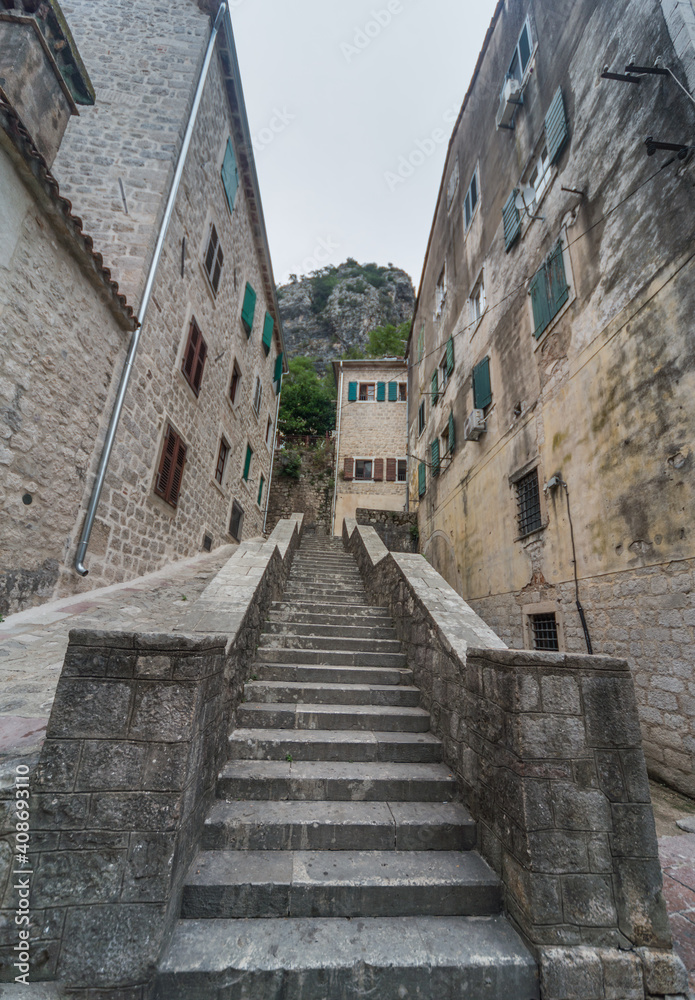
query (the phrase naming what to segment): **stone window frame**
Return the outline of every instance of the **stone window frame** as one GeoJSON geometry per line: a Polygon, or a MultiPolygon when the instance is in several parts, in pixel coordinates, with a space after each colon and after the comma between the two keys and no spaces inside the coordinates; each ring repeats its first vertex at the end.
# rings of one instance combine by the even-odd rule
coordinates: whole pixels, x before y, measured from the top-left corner
{"type": "Polygon", "coordinates": [[[244,381],[243,371],[238,356],[234,356],[232,360],[231,370],[227,382],[226,400],[232,413],[236,416],[236,411],[240,404],[243,390],[242,385],[244,381]],[[235,373],[235,369],[238,375],[235,397],[233,401],[231,397],[231,388],[235,373]]]}
{"type": "Polygon", "coordinates": [[[526,604],[521,607],[521,619],[524,647],[529,650],[535,650],[532,617],[539,614],[555,614],[558,639],[559,652],[566,652],[566,646],[564,616],[562,606],[559,599],[552,601],[540,601],[536,603],[526,604]]]}
{"type": "Polygon", "coordinates": [[[354,463],[353,468],[353,473],[352,482],[377,482],[374,478],[374,457],[355,457],[353,460],[354,463]],[[364,463],[369,462],[371,466],[371,475],[368,477],[357,477],[357,463],[362,462],[364,463]]]}
{"type": "Polygon", "coordinates": [[[185,388],[192,402],[199,403],[204,374],[205,364],[207,360],[208,346],[201,327],[196,318],[193,307],[189,306],[183,328],[183,334],[180,340],[180,344],[175,364],[176,371],[181,383],[185,388]],[[192,383],[185,374],[184,366],[192,329],[194,323],[199,331],[205,345],[205,357],[201,374],[200,384],[197,391],[192,383]]]}
{"type": "Polygon", "coordinates": [[[218,445],[217,454],[215,459],[211,481],[215,488],[226,497],[228,496],[227,481],[229,477],[230,461],[233,450],[230,441],[230,436],[221,425],[218,429],[218,445]],[[222,475],[221,480],[217,478],[222,447],[224,444],[227,449],[222,470],[222,475]]]}
{"type": "Polygon", "coordinates": [[[510,498],[515,527],[514,542],[519,542],[526,546],[537,540],[541,533],[549,527],[549,518],[543,486],[542,466],[540,457],[536,457],[518,469],[507,478],[510,488],[510,498]],[[524,535],[519,534],[518,519],[517,483],[534,470],[537,470],[538,479],[541,523],[539,527],[524,535]]]}
{"type": "Polygon", "coordinates": [[[486,313],[488,304],[485,289],[485,265],[483,265],[480,270],[472,287],[468,297],[468,306],[469,322],[471,329],[470,336],[471,340],[480,326],[486,313]],[[482,292],[482,307],[479,315],[475,317],[474,302],[478,292],[482,292]]]}
{"type": "Polygon", "coordinates": [[[147,502],[156,508],[162,514],[172,520],[176,517],[179,505],[181,490],[177,499],[177,505],[173,506],[155,491],[162,459],[162,455],[165,447],[169,428],[183,441],[187,449],[186,460],[187,465],[191,452],[190,445],[188,445],[185,436],[180,432],[178,424],[165,412],[162,418],[162,422],[159,432],[159,443],[155,455],[155,459],[151,472],[150,487],[147,496],[147,502]]]}
{"type": "Polygon", "coordinates": [[[397,384],[398,386],[398,395],[397,402],[407,402],[408,398],[408,383],[399,381],[397,384]]]}
{"type": "Polygon", "coordinates": [[[202,244],[199,262],[204,276],[206,287],[211,297],[213,303],[215,305],[221,289],[222,272],[225,260],[225,256],[222,246],[221,228],[212,216],[212,212],[209,212],[203,232],[207,232],[207,236],[202,244]],[[216,246],[212,262],[212,273],[208,272],[207,264],[213,232],[217,239],[216,246]],[[213,281],[214,268],[220,255],[223,256],[216,288],[213,281]]]}
{"type": "Polygon", "coordinates": [[[408,484],[408,461],[407,456],[396,458],[396,483],[408,484]],[[401,479],[399,474],[401,462],[405,467],[403,471],[403,478],[401,479]]]}
{"type": "Polygon", "coordinates": [[[364,402],[376,402],[376,389],[377,383],[369,381],[359,382],[358,380],[358,386],[357,401],[364,402]],[[363,398],[362,393],[362,389],[363,385],[367,391],[367,395],[363,398]],[[370,386],[373,390],[373,396],[369,397],[369,390],[370,386]]]}

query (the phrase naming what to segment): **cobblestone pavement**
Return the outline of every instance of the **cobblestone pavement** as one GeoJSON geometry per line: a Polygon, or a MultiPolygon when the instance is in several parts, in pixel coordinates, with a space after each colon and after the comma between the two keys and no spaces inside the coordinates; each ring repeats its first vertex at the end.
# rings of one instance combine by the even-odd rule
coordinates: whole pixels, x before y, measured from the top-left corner
{"type": "Polygon", "coordinates": [[[676,824],[676,820],[695,815],[695,802],[659,784],[651,783],[651,794],[655,817],[660,857],[664,875],[664,894],[671,924],[675,947],[689,972],[691,997],[695,998],[695,834],[683,832],[676,824]]]}
{"type": "Polygon", "coordinates": [[[42,743],[68,641],[68,634],[71,628],[101,628],[159,632],[169,632],[235,550],[235,545],[221,546],[213,552],[171,564],[160,571],[125,583],[99,589],[46,604],[9,616],[0,625],[0,756],[6,765],[19,756],[35,755],[42,743]]]}

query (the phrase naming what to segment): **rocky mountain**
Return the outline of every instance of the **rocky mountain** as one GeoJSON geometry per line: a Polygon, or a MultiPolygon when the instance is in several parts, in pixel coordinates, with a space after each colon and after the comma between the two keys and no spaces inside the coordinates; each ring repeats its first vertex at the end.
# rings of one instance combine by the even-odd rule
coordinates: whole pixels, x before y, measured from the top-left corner
{"type": "Polygon", "coordinates": [[[350,258],[338,266],[329,266],[300,278],[294,278],[287,284],[278,287],[278,299],[288,357],[306,355],[325,363],[344,354],[352,348],[364,348],[368,333],[376,327],[391,324],[397,325],[411,318],[414,310],[415,295],[411,279],[404,271],[391,265],[381,266],[371,263],[362,265],[350,258]]]}

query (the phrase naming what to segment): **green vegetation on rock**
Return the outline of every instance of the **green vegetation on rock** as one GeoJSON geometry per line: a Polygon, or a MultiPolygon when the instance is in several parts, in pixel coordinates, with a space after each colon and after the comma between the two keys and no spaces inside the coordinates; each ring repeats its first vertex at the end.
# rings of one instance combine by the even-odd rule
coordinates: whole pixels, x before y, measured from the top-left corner
{"type": "Polygon", "coordinates": [[[335,403],[336,395],[332,369],[321,379],[317,373],[314,362],[311,358],[303,357],[291,358],[289,365],[289,373],[283,380],[278,426],[282,433],[291,435],[302,434],[323,434],[335,427],[335,403]]]}

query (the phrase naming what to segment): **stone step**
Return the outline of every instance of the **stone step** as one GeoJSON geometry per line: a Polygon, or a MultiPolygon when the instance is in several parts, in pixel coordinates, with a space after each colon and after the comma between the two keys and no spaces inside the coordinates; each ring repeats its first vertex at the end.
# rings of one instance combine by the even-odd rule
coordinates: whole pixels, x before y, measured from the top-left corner
{"type": "Polygon", "coordinates": [[[293,649],[270,645],[259,647],[257,658],[259,662],[271,661],[275,663],[287,663],[346,666],[400,667],[404,669],[407,665],[407,658],[405,654],[398,652],[341,651],[331,648],[325,648],[325,639],[323,648],[309,649],[305,648],[293,649]]]}
{"type": "Polygon", "coordinates": [[[353,561],[324,560],[311,562],[299,560],[295,560],[290,571],[291,575],[312,575],[330,574],[349,575],[361,579],[361,573],[353,561]]]}
{"type": "Polygon", "coordinates": [[[359,761],[352,763],[325,761],[273,761],[237,760],[228,762],[219,774],[217,782],[217,798],[231,800],[306,800],[406,802],[410,801],[443,802],[455,800],[457,796],[457,786],[451,771],[443,764],[388,763],[359,761]]]}
{"type": "Polygon", "coordinates": [[[365,619],[370,620],[377,619],[381,622],[385,621],[392,622],[383,609],[362,603],[348,604],[344,602],[333,603],[329,601],[316,601],[308,599],[290,601],[285,600],[274,602],[271,606],[271,617],[288,614],[301,616],[308,615],[314,616],[318,615],[345,618],[361,622],[365,619]]]}
{"type": "MultiPolygon", "coordinates": [[[[298,606],[278,603],[273,605],[273,610],[269,612],[268,622],[274,624],[300,624],[363,628],[392,628],[392,620],[382,609],[374,608],[366,608],[363,614],[355,614],[333,613],[324,610],[316,612],[298,610],[298,606]]],[[[324,605],[316,605],[323,609],[324,605]]]]}
{"type": "Polygon", "coordinates": [[[378,626],[319,623],[281,622],[274,620],[266,623],[263,633],[265,635],[288,635],[318,637],[323,636],[342,638],[381,639],[396,640],[398,634],[393,626],[378,626]]]}
{"type": "Polygon", "coordinates": [[[412,684],[413,671],[394,668],[381,668],[285,664],[259,663],[251,680],[268,680],[315,683],[389,685],[412,684]]]}
{"type": "Polygon", "coordinates": [[[501,888],[497,876],[477,853],[424,851],[267,851],[213,850],[198,852],[189,870],[183,890],[181,916],[185,919],[221,919],[275,917],[486,916],[498,913],[501,907],[501,888]]]}
{"type": "Polygon", "coordinates": [[[292,703],[275,704],[243,703],[237,707],[237,721],[240,728],[256,728],[318,730],[363,730],[385,732],[423,733],[430,730],[430,715],[424,709],[382,706],[301,705],[292,703]]]}
{"type": "Polygon", "coordinates": [[[535,961],[505,919],[499,916],[482,918],[452,917],[416,917],[349,919],[300,918],[280,920],[179,920],[158,974],[156,1000],[228,1000],[232,997],[255,1000],[356,1000],[360,997],[382,1000],[537,1000],[539,991],[535,961]]]}
{"type": "Polygon", "coordinates": [[[303,600],[310,598],[328,598],[332,604],[350,599],[356,603],[364,602],[367,596],[362,588],[327,584],[299,585],[289,581],[282,597],[289,602],[296,599],[303,600]]]}
{"type": "Polygon", "coordinates": [[[215,802],[205,822],[202,849],[266,850],[279,851],[301,850],[406,851],[461,851],[474,849],[476,841],[476,826],[467,810],[459,803],[298,801],[289,800],[277,802],[257,801],[215,802]]]}
{"type": "Polygon", "coordinates": [[[244,689],[248,702],[272,704],[287,703],[305,704],[399,706],[416,707],[420,700],[420,692],[417,687],[391,684],[386,685],[330,683],[317,683],[295,682],[283,680],[258,680],[247,682],[244,689]]]}
{"type": "Polygon", "coordinates": [[[289,632],[285,634],[275,633],[262,633],[258,647],[262,648],[275,646],[287,649],[329,649],[333,651],[348,651],[372,653],[401,653],[401,642],[397,639],[373,639],[362,637],[352,637],[325,635],[314,636],[289,632]]]}
{"type": "Polygon", "coordinates": [[[442,743],[430,732],[415,733],[342,730],[243,729],[239,728],[230,733],[228,744],[230,759],[285,760],[289,757],[294,762],[314,760],[352,762],[360,761],[406,763],[439,763],[442,757],[442,743]]]}

